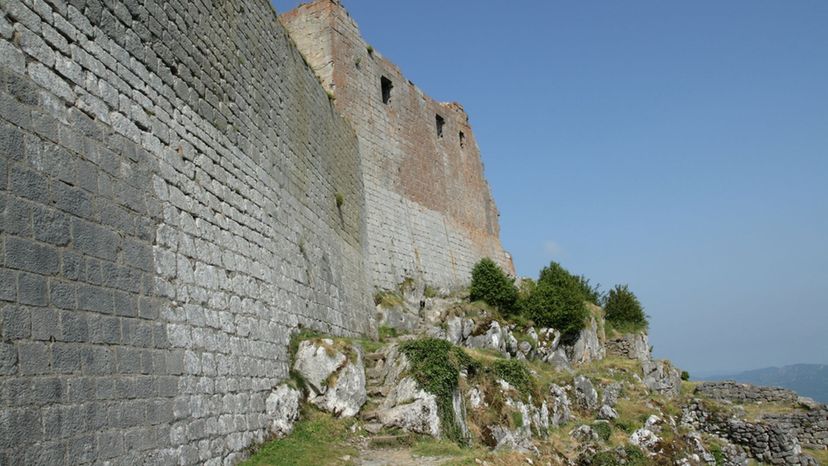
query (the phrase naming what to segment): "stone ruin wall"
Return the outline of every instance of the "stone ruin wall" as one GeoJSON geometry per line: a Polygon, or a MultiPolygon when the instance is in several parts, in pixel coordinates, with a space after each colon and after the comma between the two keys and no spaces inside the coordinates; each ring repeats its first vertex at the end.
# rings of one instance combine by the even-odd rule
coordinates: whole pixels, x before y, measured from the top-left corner
{"type": "Polygon", "coordinates": [[[106,0],[1,0],[0,5],[0,415],[0,464],[233,464],[250,445],[266,437],[265,397],[288,373],[287,342],[298,324],[337,334],[370,333],[370,296],[363,256],[366,245],[364,194],[357,139],[348,123],[340,117],[265,0],[229,0],[221,2],[106,0]]]}
{"type": "Polygon", "coordinates": [[[705,397],[739,404],[750,403],[780,403],[798,405],[802,405],[800,409],[784,412],[763,414],[760,419],[765,423],[781,430],[797,438],[800,444],[805,448],[822,449],[828,448],[828,405],[805,400],[795,392],[784,388],[759,386],[731,381],[703,382],[696,387],[695,393],[705,397]]]}
{"type": "Polygon", "coordinates": [[[281,16],[282,22],[326,88],[335,98],[336,108],[353,124],[359,140],[367,204],[368,266],[374,287],[393,288],[407,276],[432,286],[455,287],[468,285],[471,268],[482,257],[491,257],[514,275],[511,259],[500,244],[498,213],[484,174],[479,151],[465,111],[459,104],[437,103],[405,78],[397,67],[374,50],[369,49],[356,24],[337,0],[315,0],[281,16]],[[384,76],[393,86],[388,104],[383,102],[381,80],[384,76]],[[436,115],[444,119],[443,136],[437,136],[436,115]]]}

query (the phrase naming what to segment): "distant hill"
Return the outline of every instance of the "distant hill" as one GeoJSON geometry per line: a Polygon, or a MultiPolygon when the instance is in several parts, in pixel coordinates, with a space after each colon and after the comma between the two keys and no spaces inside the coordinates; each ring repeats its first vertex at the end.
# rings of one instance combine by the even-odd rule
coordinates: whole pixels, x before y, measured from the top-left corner
{"type": "Polygon", "coordinates": [[[730,380],[764,386],[776,386],[791,389],[803,396],[810,397],[822,403],[828,403],[828,365],[820,364],[798,364],[781,367],[772,367],[747,371],[735,374],[701,377],[700,380],[730,380]]]}

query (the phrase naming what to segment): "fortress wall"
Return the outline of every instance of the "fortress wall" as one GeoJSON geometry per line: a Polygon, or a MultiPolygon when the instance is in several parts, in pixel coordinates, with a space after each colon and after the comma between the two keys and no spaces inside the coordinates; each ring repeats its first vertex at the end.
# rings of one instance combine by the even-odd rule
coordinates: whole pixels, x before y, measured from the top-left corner
{"type": "Polygon", "coordinates": [[[0,367],[0,464],[231,464],[266,434],[265,396],[288,372],[287,341],[299,324],[338,334],[371,333],[368,285],[363,257],[366,244],[364,196],[357,139],[346,121],[337,116],[322,87],[288,39],[269,3],[263,0],[196,1],[2,0],[0,7],[0,367]]]}
{"type": "Polygon", "coordinates": [[[490,256],[513,274],[513,267],[499,240],[498,212],[484,176],[480,154],[465,111],[458,103],[437,103],[405,78],[397,67],[368,46],[361,36],[357,26],[337,0],[318,0],[282,15],[281,19],[302,52],[319,75],[325,87],[334,94],[336,107],[352,124],[358,136],[363,165],[368,217],[368,266],[373,275],[372,282],[375,287],[392,288],[406,277],[416,278],[431,285],[452,287],[467,285],[472,267],[481,257],[490,256]],[[389,102],[384,104],[381,89],[381,77],[389,79],[393,85],[389,102]],[[442,137],[437,134],[436,115],[444,119],[442,137]]]}

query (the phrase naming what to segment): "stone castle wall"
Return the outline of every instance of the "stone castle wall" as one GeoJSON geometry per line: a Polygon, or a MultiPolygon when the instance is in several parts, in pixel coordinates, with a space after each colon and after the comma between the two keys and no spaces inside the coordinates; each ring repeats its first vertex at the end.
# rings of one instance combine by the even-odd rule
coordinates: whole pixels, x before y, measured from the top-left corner
{"type": "Polygon", "coordinates": [[[374,50],[363,40],[355,23],[337,0],[318,0],[282,15],[281,19],[325,87],[335,98],[336,108],[353,124],[359,140],[367,203],[368,263],[374,287],[393,288],[407,276],[434,286],[453,287],[467,285],[472,267],[481,257],[491,257],[514,274],[510,258],[499,242],[498,212],[484,176],[480,154],[466,114],[461,105],[436,102],[405,78],[397,67],[374,50]],[[383,101],[382,78],[391,82],[390,99],[383,101]],[[442,136],[438,135],[437,115],[443,119],[442,136]]]}
{"type": "Polygon", "coordinates": [[[229,0],[222,2],[83,0],[3,0],[0,4],[0,392],[0,464],[233,464],[250,445],[266,437],[265,395],[288,373],[287,341],[299,324],[338,334],[370,333],[370,295],[364,258],[366,243],[364,194],[357,138],[348,123],[337,115],[324,90],[289,39],[266,0],[229,0]]]}

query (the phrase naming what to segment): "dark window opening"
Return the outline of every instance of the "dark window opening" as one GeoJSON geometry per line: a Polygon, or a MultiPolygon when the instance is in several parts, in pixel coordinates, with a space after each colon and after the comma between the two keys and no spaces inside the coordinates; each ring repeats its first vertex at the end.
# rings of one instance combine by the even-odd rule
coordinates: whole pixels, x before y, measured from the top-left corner
{"type": "Polygon", "coordinates": [[[387,78],[383,76],[381,79],[381,85],[382,99],[384,104],[388,104],[390,100],[391,96],[391,91],[393,87],[393,83],[387,78]]]}
{"type": "Polygon", "coordinates": [[[465,135],[461,130],[459,133],[459,140],[460,146],[461,148],[465,148],[465,135]]]}
{"type": "Polygon", "coordinates": [[[445,122],[444,118],[439,115],[436,115],[436,125],[437,133],[438,137],[443,137],[443,130],[445,123],[445,122]]]}

